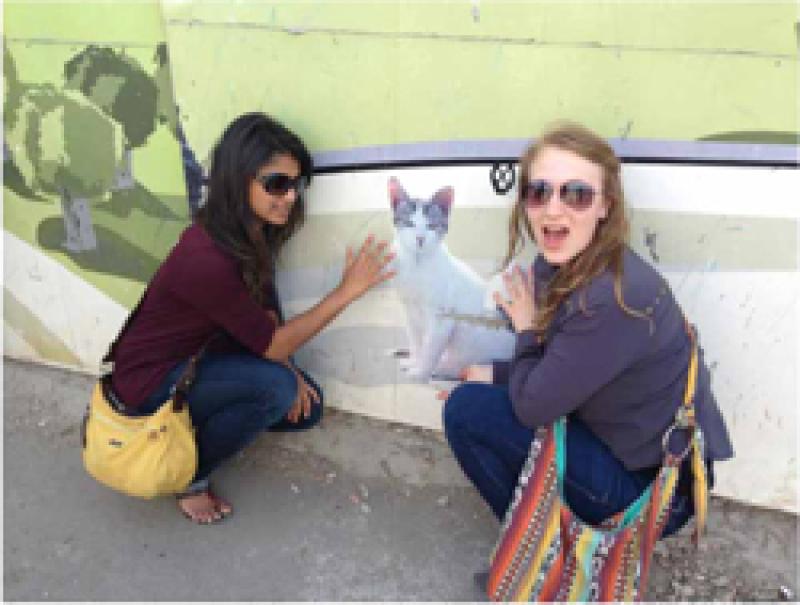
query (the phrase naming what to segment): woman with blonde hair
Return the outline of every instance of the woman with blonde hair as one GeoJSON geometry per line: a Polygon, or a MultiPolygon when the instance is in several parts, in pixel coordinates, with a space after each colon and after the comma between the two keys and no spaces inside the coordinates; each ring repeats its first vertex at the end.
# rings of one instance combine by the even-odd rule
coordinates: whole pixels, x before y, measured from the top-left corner
{"type": "MultiPolygon", "coordinates": [[[[511,215],[507,263],[520,251],[523,230],[537,246],[539,253],[530,271],[517,268],[506,278],[507,300],[495,294],[496,303],[507,313],[517,337],[513,359],[488,366],[470,366],[461,371],[464,382],[449,394],[443,413],[445,433],[459,464],[498,518],[503,519],[536,429],[566,415],[568,422],[564,498],[573,511],[586,522],[596,524],[631,504],[656,476],[662,460],[662,438],[682,402],[692,346],[684,316],[665,279],[627,246],[628,228],[619,161],[609,144],[586,127],[562,122],[547,130],[521,157],[519,194],[511,215]]],[[[713,461],[733,457],[729,436],[710,387],[710,377],[701,352],[695,401],[698,422],[705,436],[705,460],[711,485],[713,461]]],[[[677,531],[693,515],[691,469],[684,463],[663,536],[677,531]]]]}

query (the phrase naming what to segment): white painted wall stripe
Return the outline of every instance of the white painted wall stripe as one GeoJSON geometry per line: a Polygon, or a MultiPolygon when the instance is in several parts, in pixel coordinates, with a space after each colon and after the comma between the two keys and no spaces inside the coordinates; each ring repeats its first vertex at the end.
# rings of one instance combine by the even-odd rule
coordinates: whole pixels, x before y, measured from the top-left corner
{"type": "MultiPolygon", "coordinates": [[[[127,309],[31,245],[4,230],[4,250],[5,286],[17,300],[42,322],[47,329],[58,336],[87,369],[96,369],[109,344],[119,329],[128,313],[127,309]]],[[[28,349],[17,351],[15,339],[9,339],[5,344],[4,353],[13,357],[27,358],[28,349]]]]}
{"type": "MultiPolygon", "coordinates": [[[[623,167],[624,188],[629,205],[635,209],[657,210],[682,213],[713,214],[732,216],[800,219],[800,170],[784,168],[708,166],[644,165],[636,164],[623,167]]],[[[370,211],[389,211],[387,186],[388,178],[393,175],[399,178],[410,195],[428,199],[438,187],[452,185],[455,189],[455,207],[492,208],[508,208],[516,196],[516,187],[504,195],[495,194],[490,181],[490,164],[463,166],[441,166],[334,173],[316,175],[308,193],[308,212],[315,215],[370,211]]]]}

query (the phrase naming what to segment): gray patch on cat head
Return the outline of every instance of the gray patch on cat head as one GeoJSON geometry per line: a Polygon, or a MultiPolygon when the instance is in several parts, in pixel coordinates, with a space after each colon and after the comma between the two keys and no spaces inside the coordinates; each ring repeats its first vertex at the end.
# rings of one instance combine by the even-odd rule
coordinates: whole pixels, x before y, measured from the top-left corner
{"type": "Polygon", "coordinates": [[[447,187],[438,191],[428,200],[410,198],[398,180],[394,176],[390,180],[390,196],[392,201],[393,219],[395,227],[413,227],[412,217],[420,208],[426,220],[425,228],[441,235],[447,234],[450,204],[452,200],[452,187],[447,187]]]}
{"type": "Polygon", "coordinates": [[[393,218],[395,226],[412,226],[411,216],[415,213],[418,201],[405,198],[399,200],[393,208],[393,218]]]}
{"type": "Polygon", "coordinates": [[[395,226],[402,227],[409,227],[413,225],[411,217],[416,210],[416,202],[410,199],[402,185],[396,177],[389,178],[389,194],[393,215],[393,219],[395,226]]]}
{"type": "Polygon", "coordinates": [[[449,222],[449,215],[443,206],[435,202],[429,202],[423,206],[423,211],[428,223],[428,228],[442,235],[447,233],[449,222]]]}

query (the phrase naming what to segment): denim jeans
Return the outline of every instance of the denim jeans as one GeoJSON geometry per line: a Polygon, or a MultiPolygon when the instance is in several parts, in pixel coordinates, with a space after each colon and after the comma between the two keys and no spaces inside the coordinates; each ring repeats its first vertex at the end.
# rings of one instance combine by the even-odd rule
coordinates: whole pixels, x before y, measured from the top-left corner
{"type": "MultiPolygon", "coordinates": [[[[318,385],[306,374],[302,372],[306,382],[319,393],[319,405],[312,404],[310,416],[292,424],[285,418],[297,394],[297,383],[295,375],[287,366],[246,353],[206,354],[199,361],[195,380],[188,393],[189,412],[193,422],[198,447],[199,463],[193,486],[202,486],[211,472],[223,461],[241,450],[263,431],[294,431],[307,429],[318,423],[322,415],[322,393],[318,385]]],[[[175,366],[135,412],[139,414],[150,414],[170,398],[170,392],[189,360],[175,366]]]]}
{"type": "MultiPolygon", "coordinates": [[[[498,519],[502,520],[511,500],[518,478],[528,454],[535,431],[522,425],[514,415],[507,387],[477,383],[464,383],[452,391],[444,407],[443,418],[446,437],[463,471],[476,487],[498,519]]],[[[568,506],[583,520],[594,525],[624,509],[642,493],[658,472],[658,467],[634,471],[627,470],[605,445],[578,418],[570,417],[567,424],[567,447],[564,495],[568,506]]],[[[678,489],[672,503],[672,509],[663,536],[673,533],[682,527],[694,513],[691,498],[689,464],[684,464],[681,470],[678,489]]],[[[714,480],[709,473],[709,484],[714,480]]]]}

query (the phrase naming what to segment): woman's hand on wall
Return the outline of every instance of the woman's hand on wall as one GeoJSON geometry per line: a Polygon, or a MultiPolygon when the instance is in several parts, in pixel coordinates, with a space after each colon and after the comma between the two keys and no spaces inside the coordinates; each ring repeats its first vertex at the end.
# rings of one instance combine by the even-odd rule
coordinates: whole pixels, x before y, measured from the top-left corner
{"type": "Polygon", "coordinates": [[[536,311],[535,298],[535,287],[532,269],[524,270],[516,265],[512,272],[503,276],[504,283],[509,296],[506,301],[497,291],[493,296],[495,303],[502,308],[511,321],[515,331],[518,333],[522,331],[533,329],[536,311]]]}
{"type": "Polygon", "coordinates": [[[361,296],[372,287],[389,279],[395,275],[395,270],[385,270],[394,257],[394,253],[387,253],[388,241],[376,241],[373,235],[369,235],[357,253],[353,252],[352,248],[348,246],[344,271],[338,289],[344,294],[348,301],[353,301],[361,296]]]}
{"type": "Polygon", "coordinates": [[[275,330],[271,341],[264,353],[265,358],[285,363],[296,350],[321,330],[350,304],[374,286],[395,276],[395,271],[386,268],[393,259],[395,254],[386,252],[387,241],[376,242],[374,236],[370,235],[355,255],[349,247],[341,283],[318,303],[308,310],[293,317],[275,330]]]}

